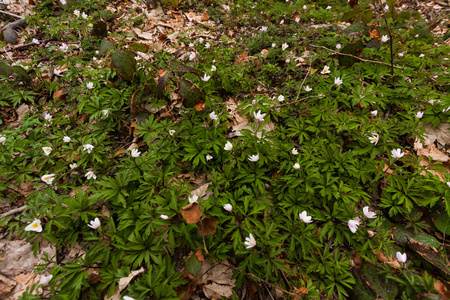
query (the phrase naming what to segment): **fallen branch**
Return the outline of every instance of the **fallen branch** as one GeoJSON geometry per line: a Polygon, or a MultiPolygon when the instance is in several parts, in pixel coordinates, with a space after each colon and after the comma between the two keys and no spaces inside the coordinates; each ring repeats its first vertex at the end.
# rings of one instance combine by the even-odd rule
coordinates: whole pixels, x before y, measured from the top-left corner
{"type": "Polygon", "coordinates": [[[14,17],[21,19],[24,19],[24,17],[17,15],[7,12],[0,10],[0,13],[14,17]]]}
{"type": "MultiPolygon", "coordinates": [[[[26,48],[33,45],[38,45],[30,41],[30,43],[19,45],[12,47],[5,48],[2,50],[0,50],[0,53],[4,53],[23,48],[26,48]]],[[[48,39],[40,41],[40,44],[50,41],[50,39],[48,39]]]]}
{"type": "MultiPolygon", "coordinates": [[[[316,48],[321,48],[332,52],[339,55],[347,56],[352,57],[361,61],[368,62],[385,65],[391,67],[391,64],[386,63],[378,61],[371,60],[360,58],[360,57],[349,54],[339,52],[322,46],[313,45],[309,45],[316,48]]],[[[405,69],[397,66],[392,66],[395,68],[402,70],[404,70],[405,69]]]]}
{"type": "Polygon", "coordinates": [[[21,206],[23,207],[19,207],[11,210],[7,212],[0,215],[0,219],[8,216],[13,215],[17,213],[21,212],[27,209],[29,207],[27,206],[21,206]]]}

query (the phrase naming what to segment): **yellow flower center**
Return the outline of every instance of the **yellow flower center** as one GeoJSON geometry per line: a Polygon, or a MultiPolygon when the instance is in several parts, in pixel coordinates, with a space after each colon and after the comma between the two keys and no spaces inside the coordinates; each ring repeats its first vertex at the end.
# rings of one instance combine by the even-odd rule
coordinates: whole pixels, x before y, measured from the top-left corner
{"type": "Polygon", "coordinates": [[[40,226],[36,223],[34,223],[33,225],[32,223],[32,228],[36,228],[35,229],[39,227],[40,226]]]}

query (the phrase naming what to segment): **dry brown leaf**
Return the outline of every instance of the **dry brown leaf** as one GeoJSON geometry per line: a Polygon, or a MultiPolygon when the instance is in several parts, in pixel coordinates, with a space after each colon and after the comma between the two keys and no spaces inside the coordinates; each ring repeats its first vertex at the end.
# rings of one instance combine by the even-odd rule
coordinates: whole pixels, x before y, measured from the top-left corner
{"type": "Polygon", "coordinates": [[[65,100],[66,97],[68,93],[63,91],[62,89],[57,91],[53,94],[53,99],[61,100],[61,101],[65,100]]]}
{"type": "Polygon", "coordinates": [[[198,203],[191,203],[182,208],[182,212],[181,210],[182,215],[185,219],[188,224],[192,224],[197,223],[200,219],[202,215],[202,212],[198,203]]]}
{"type": "Polygon", "coordinates": [[[207,10],[205,9],[202,14],[201,17],[200,21],[204,22],[205,21],[209,20],[209,17],[207,13],[207,10]]]}
{"type": "MultiPolygon", "coordinates": [[[[424,124],[425,130],[427,133],[427,135],[424,142],[425,146],[429,145],[433,143],[437,140],[440,144],[445,145],[450,145],[450,123],[442,122],[441,122],[439,126],[435,128],[430,124],[424,124]]],[[[420,150],[420,145],[418,145],[418,149],[415,144],[415,148],[420,150]]]]}
{"type": "Polygon", "coordinates": [[[378,30],[379,29],[374,28],[376,29],[369,30],[369,36],[370,38],[374,38],[380,40],[381,38],[381,36],[378,30]]]}
{"type": "MultiPolygon", "coordinates": [[[[209,258],[204,261],[201,273],[203,274],[200,279],[200,283],[206,284],[202,287],[206,297],[210,299],[219,299],[222,297],[231,298],[235,285],[235,279],[232,279],[233,271],[231,268],[221,264],[217,264],[213,266],[211,261],[209,258]]],[[[226,259],[222,262],[225,264],[230,264],[226,259]]]]}
{"type": "Polygon", "coordinates": [[[443,300],[445,300],[450,299],[450,290],[448,290],[445,284],[440,282],[436,282],[434,285],[434,287],[439,293],[443,298],[443,300]]]}
{"type": "Polygon", "coordinates": [[[200,197],[200,198],[205,196],[209,185],[212,183],[210,182],[206,183],[201,185],[196,189],[191,192],[191,196],[197,195],[196,196],[200,197]]]}
{"type": "Polygon", "coordinates": [[[118,285],[115,290],[115,294],[111,297],[108,298],[106,295],[104,299],[109,300],[119,300],[121,299],[121,295],[120,294],[128,285],[133,278],[138,275],[144,272],[145,271],[143,267],[142,267],[138,270],[133,271],[126,277],[124,277],[120,279],[118,285]]]}
{"type": "Polygon", "coordinates": [[[7,277],[0,274],[0,298],[3,299],[7,299],[5,298],[4,298],[7,294],[11,292],[11,290],[18,284],[13,280],[12,280],[7,277]]]}
{"type": "Polygon", "coordinates": [[[386,258],[385,256],[382,252],[376,253],[376,249],[373,249],[372,252],[377,255],[379,261],[383,263],[387,263],[390,267],[398,269],[402,268],[401,267],[401,266],[397,260],[396,258],[390,258],[392,257],[386,258]]]}
{"type": "Polygon", "coordinates": [[[39,276],[35,276],[35,272],[27,272],[18,275],[14,277],[14,281],[18,283],[15,287],[7,297],[6,299],[13,300],[19,299],[26,290],[27,288],[29,289],[34,284],[38,282],[39,282],[39,276]]]}
{"type": "Polygon", "coordinates": [[[428,145],[424,148],[417,150],[417,154],[427,160],[430,156],[433,161],[448,162],[450,158],[444,153],[437,149],[436,150],[436,146],[433,143],[428,145]]]}
{"type": "Polygon", "coordinates": [[[199,221],[196,226],[200,229],[198,231],[199,235],[203,237],[211,235],[215,233],[217,228],[217,219],[212,217],[207,217],[199,221]]]}
{"type": "Polygon", "coordinates": [[[200,102],[194,105],[194,109],[197,111],[201,111],[205,109],[205,102],[203,101],[201,102],[200,102]]]}

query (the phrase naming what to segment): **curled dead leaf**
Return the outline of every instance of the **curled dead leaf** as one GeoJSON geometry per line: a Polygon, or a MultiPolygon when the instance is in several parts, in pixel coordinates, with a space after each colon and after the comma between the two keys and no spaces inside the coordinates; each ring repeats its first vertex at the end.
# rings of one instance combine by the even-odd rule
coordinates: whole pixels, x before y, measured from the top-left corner
{"type": "Polygon", "coordinates": [[[200,219],[202,215],[202,212],[198,203],[191,203],[182,208],[181,214],[185,219],[188,224],[193,224],[197,223],[200,219]]]}
{"type": "Polygon", "coordinates": [[[434,287],[439,293],[443,298],[444,299],[450,299],[450,290],[448,289],[447,288],[444,283],[438,282],[437,281],[434,285],[434,287]]]}

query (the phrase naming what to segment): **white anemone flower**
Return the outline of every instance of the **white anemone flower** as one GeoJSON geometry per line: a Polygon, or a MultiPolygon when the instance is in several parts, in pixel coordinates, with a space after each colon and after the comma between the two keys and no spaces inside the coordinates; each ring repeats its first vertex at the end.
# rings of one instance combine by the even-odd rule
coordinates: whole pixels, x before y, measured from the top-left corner
{"type": "Polygon", "coordinates": [[[38,219],[34,219],[34,221],[28,225],[26,226],[24,230],[27,231],[42,232],[42,230],[41,221],[38,219]]]}
{"type": "Polygon", "coordinates": [[[249,249],[255,247],[257,243],[255,239],[251,233],[249,236],[249,237],[246,238],[244,244],[245,244],[247,249],[249,249]]]}

